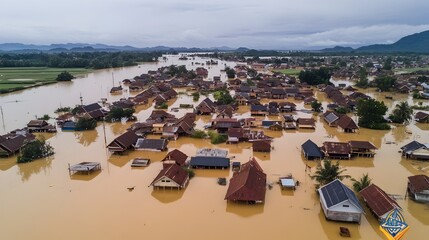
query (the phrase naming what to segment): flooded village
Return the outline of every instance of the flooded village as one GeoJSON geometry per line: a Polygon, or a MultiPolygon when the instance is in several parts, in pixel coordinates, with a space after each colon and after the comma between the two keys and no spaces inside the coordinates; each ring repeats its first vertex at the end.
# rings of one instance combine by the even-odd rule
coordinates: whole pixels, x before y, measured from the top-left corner
{"type": "MultiPolygon", "coordinates": [[[[228,56],[218,58],[206,57],[202,54],[163,55],[157,62],[135,66],[94,71],[72,81],[43,86],[5,94],[0,97],[2,116],[1,137],[0,184],[2,194],[0,209],[1,239],[142,239],[194,238],[215,239],[341,239],[347,235],[351,239],[384,239],[384,234],[379,229],[379,222],[391,209],[399,209],[410,227],[404,239],[424,239],[429,233],[429,207],[428,202],[429,180],[428,144],[429,140],[429,112],[423,108],[429,106],[427,72],[414,74],[397,71],[395,84],[390,91],[378,91],[375,87],[363,88],[355,86],[360,74],[358,66],[368,64],[368,78],[372,81],[379,76],[386,61],[399,70],[405,63],[400,59],[393,60],[380,57],[325,57],[308,65],[303,57],[292,57],[285,63],[271,64],[267,58],[248,61],[228,56]],[[424,110],[415,109],[409,124],[388,123],[390,130],[373,130],[359,126],[359,119],[354,111],[360,99],[373,99],[384,102],[390,115],[401,101],[424,110]],[[282,70],[318,69],[328,64],[339,65],[330,80],[331,85],[300,83],[297,75],[284,74],[282,70]],[[18,153],[26,142],[41,137],[54,148],[54,155],[17,165],[18,153]],[[339,161],[339,165],[350,178],[320,184],[313,178],[324,159],[332,159],[332,165],[339,161]],[[358,192],[354,191],[352,178],[358,179],[367,173],[373,184],[358,192]],[[98,120],[94,130],[78,131],[76,124],[79,118],[98,120]],[[108,112],[114,109],[134,109],[132,117],[114,119],[108,112]],[[76,107],[74,113],[53,113],[57,108],[76,107]],[[52,116],[47,120],[35,120],[45,114],[52,116]]],[[[427,59],[419,59],[420,64],[428,64],[427,59]]]]}

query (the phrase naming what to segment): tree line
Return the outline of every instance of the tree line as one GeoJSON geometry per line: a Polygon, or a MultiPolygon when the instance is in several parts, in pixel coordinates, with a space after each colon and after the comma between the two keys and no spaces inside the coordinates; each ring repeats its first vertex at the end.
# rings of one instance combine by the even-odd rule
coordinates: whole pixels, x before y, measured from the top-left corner
{"type": "Polygon", "coordinates": [[[48,53],[38,52],[40,53],[0,53],[0,67],[41,67],[64,68],[79,68],[100,69],[114,67],[132,66],[137,64],[139,62],[152,62],[157,60],[162,54],[161,52],[94,52],[48,53]]]}

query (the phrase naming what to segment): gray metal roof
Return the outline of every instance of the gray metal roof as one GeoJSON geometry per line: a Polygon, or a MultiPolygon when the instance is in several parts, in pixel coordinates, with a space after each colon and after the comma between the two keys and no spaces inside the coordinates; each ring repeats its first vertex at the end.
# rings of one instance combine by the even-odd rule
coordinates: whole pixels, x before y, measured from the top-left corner
{"type": "Polygon", "coordinates": [[[328,208],[343,202],[347,200],[350,200],[355,206],[363,211],[363,209],[359,202],[359,201],[353,191],[343,184],[340,180],[337,179],[319,189],[324,198],[328,208]]]}

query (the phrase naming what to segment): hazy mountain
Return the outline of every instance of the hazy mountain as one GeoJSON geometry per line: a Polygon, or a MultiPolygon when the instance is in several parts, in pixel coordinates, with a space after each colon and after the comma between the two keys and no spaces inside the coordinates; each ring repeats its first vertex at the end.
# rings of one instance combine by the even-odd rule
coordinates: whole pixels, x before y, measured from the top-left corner
{"type": "Polygon", "coordinates": [[[319,51],[326,52],[331,52],[335,53],[340,52],[349,52],[354,51],[354,49],[350,47],[334,46],[336,47],[330,48],[326,48],[319,51]]]}
{"type": "Polygon", "coordinates": [[[396,42],[392,44],[378,44],[361,47],[357,49],[357,51],[364,52],[408,52],[425,53],[429,53],[429,31],[424,31],[424,32],[413,34],[402,38],[396,42]]]}

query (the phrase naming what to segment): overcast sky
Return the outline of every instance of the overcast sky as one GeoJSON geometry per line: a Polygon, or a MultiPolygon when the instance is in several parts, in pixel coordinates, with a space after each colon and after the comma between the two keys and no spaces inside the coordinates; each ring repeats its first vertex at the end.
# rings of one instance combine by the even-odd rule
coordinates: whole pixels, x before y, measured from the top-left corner
{"type": "Polygon", "coordinates": [[[214,47],[218,46],[243,47],[262,49],[317,49],[339,45],[355,47],[375,43],[392,43],[404,36],[414,33],[429,30],[429,0],[409,0],[405,1],[391,0],[255,0],[218,0],[214,1],[190,0],[1,0],[0,9],[0,43],[14,42],[42,44],[78,42],[91,43],[101,43],[117,45],[130,45],[138,47],[150,47],[162,45],[176,47],[214,47]]]}

